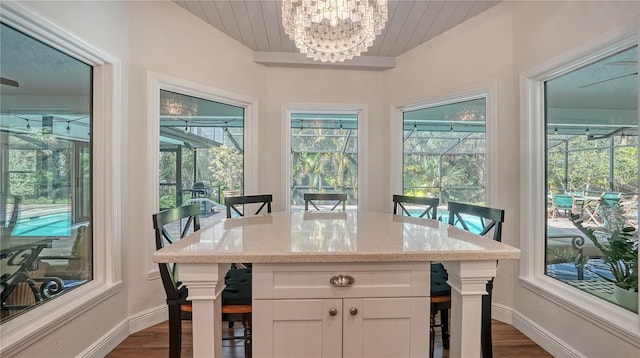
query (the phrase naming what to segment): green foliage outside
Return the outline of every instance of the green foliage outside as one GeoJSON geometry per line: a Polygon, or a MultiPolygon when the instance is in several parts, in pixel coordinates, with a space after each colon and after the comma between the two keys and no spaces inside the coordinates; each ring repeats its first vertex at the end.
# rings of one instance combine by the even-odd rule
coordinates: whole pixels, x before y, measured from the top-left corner
{"type": "Polygon", "coordinates": [[[357,138],[354,131],[339,129],[323,129],[319,128],[297,129],[292,129],[292,151],[291,158],[292,192],[291,199],[293,205],[304,204],[303,197],[304,192],[339,192],[348,194],[347,204],[353,205],[357,203],[357,138]]]}
{"type": "Polygon", "coordinates": [[[9,136],[8,167],[9,190],[11,194],[20,196],[23,204],[68,204],[70,200],[70,186],[72,162],[72,143],[68,141],[54,138],[46,138],[41,135],[33,135],[34,143],[28,142],[16,136],[9,136]]]}
{"type": "Polygon", "coordinates": [[[486,162],[484,133],[444,132],[433,132],[425,131],[412,133],[405,132],[404,152],[403,175],[403,194],[408,195],[426,197],[438,197],[443,205],[452,200],[480,204],[485,203],[486,169],[486,162]]]}
{"type": "Polygon", "coordinates": [[[209,149],[210,156],[209,169],[211,172],[211,176],[213,179],[221,184],[223,190],[239,190],[242,188],[244,160],[243,159],[243,154],[239,151],[229,146],[217,146],[209,149]]]}
{"type": "Polygon", "coordinates": [[[610,185],[610,139],[587,140],[585,136],[549,136],[549,147],[547,161],[547,174],[549,189],[555,192],[573,191],[578,192],[597,192],[612,191],[626,193],[636,193],[638,184],[638,155],[637,138],[627,139],[623,142],[616,138],[614,150],[614,167],[612,189],[610,185]],[[569,139],[567,158],[569,166],[566,170],[567,174],[565,186],[565,145],[557,140],[569,139]]]}

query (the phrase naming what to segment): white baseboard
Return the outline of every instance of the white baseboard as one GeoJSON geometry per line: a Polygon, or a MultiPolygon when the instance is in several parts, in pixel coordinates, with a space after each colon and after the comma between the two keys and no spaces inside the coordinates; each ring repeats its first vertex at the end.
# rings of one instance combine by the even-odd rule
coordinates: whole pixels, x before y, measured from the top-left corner
{"type": "Polygon", "coordinates": [[[146,311],[139,313],[129,319],[129,326],[130,334],[135,333],[152,326],[168,320],[167,305],[163,304],[155,307],[146,311]]]}
{"type": "Polygon", "coordinates": [[[161,305],[139,313],[124,320],[117,325],[81,353],[78,357],[104,357],[126,339],[130,335],[137,332],[167,320],[168,318],[166,305],[161,305]]]}
{"type": "Polygon", "coordinates": [[[510,307],[494,303],[492,306],[492,319],[494,319],[511,325],[548,352],[555,357],[587,358],[586,357],[542,327],[538,325],[519,312],[510,307]]]}
{"type": "Polygon", "coordinates": [[[512,310],[512,316],[513,326],[553,356],[559,358],[563,357],[572,358],[587,358],[585,356],[568,344],[549,332],[541,326],[535,323],[519,312],[512,310]]]}
{"type": "Polygon", "coordinates": [[[493,320],[494,319],[513,326],[513,312],[511,307],[493,303],[492,306],[492,310],[491,315],[493,320]]]}

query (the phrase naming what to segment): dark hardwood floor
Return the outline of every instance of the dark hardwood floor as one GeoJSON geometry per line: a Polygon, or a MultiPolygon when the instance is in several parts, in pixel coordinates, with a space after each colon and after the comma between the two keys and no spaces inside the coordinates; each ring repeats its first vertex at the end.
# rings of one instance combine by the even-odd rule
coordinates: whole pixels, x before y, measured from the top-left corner
{"type": "MultiPolygon", "coordinates": [[[[167,321],[131,335],[106,357],[110,358],[153,357],[168,357],[168,326],[167,321]]],[[[498,358],[515,357],[525,357],[529,358],[548,357],[553,357],[512,326],[494,320],[492,323],[494,351],[494,357],[498,358]]],[[[243,340],[230,341],[224,340],[223,345],[223,358],[244,358],[243,340]]],[[[191,322],[183,322],[183,335],[182,358],[192,358],[191,322]]],[[[439,331],[436,335],[435,357],[448,357],[448,351],[443,351],[439,331]]],[[[229,335],[228,328],[223,328],[223,335],[229,335]]],[[[241,328],[236,328],[236,334],[241,335],[241,328]]]]}

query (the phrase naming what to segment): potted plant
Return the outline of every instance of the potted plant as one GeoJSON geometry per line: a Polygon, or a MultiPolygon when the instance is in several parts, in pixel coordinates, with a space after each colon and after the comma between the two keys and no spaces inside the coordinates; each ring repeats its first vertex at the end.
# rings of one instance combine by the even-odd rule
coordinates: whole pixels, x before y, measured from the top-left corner
{"type": "Polygon", "coordinates": [[[575,227],[579,229],[603,254],[603,260],[608,266],[611,272],[613,278],[608,277],[597,272],[593,272],[603,279],[614,283],[616,288],[614,295],[620,304],[636,312],[638,311],[638,230],[633,227],[625,225],[624,219],[619,220],[621,216],[619,212],[616,208],[610,208],[608,213],[606,214],[610,219],[611,226],[607,229],[599,229],[597,234],[593,228],[582,226],[583,221],[580,215],[574,214],[570,218],[575,227]]]}
{"type": "Polygon", "coordinates": [[[221,189],[223,192],[224,197],[238,196],[241,192],[240,187],[241,187],[243,172],[243,154],[229,146],[219,146],[210,149],[212,152],[212,158],[209,167],[213,178],[221,184],[221,189]]]}

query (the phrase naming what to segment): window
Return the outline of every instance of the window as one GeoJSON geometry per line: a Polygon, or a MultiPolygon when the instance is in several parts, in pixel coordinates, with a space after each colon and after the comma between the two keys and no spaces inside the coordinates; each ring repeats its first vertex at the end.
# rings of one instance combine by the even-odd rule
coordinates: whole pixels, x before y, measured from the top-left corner
{"type": "Polygon", "coordinates": [[[351,207],[357,206],[358,196],[358,113],[291,113],[290,118],[291,144],[291,186],[290,190],[291,206],[300,208],[304,206],[303,196],[305,192],[322,193],[342,193],[347,194],[347,205],[351,207]]]}
{"type": "Polygon", "coordinates": [[[439,105],[433,105],[417,109],[404,111],[402,115],[403,136],[402,153],[402,191],[405,195],[438,197],[443,206],[450,200],[483,205],[487,201],[486,186],[486,99],[483,97],[439,105]]]}
{"type": "Polygon", "coordinates": [[[159,130],[160,146],[159,169],[159,203],[160,209],[172,208],[187,203],[197,202],[201,205],[203,216],[209,216],[223,211],[224,197],[241,194],[244,190],[244,108],[160,89],[160,126],[159,130]]]}
{"type": "Polygon", "coordinates": [[[92,91],[93,67],[3,23],[0,30],[0,62],[2,66],[0,137],[0,216],[2,235],[2,307],[1,314],[3,323],[85,284],[94,278],[92,246],[92,91]]]}
{"type": "Polygon", "coordinates": [[[573,287],[637,313],[638,309],[637,282],[638,252],[637,234],[618,237],[616,231],[626,227],[637,229],[638,223],[638,62],[638,48],[634,45],[583,65],[544,82],[546,131],[546,199],[547,205],[545,274],[550,277],[573,287]],[[628,301],[623,298],[620,286],[630,291],[628,301]]]}

